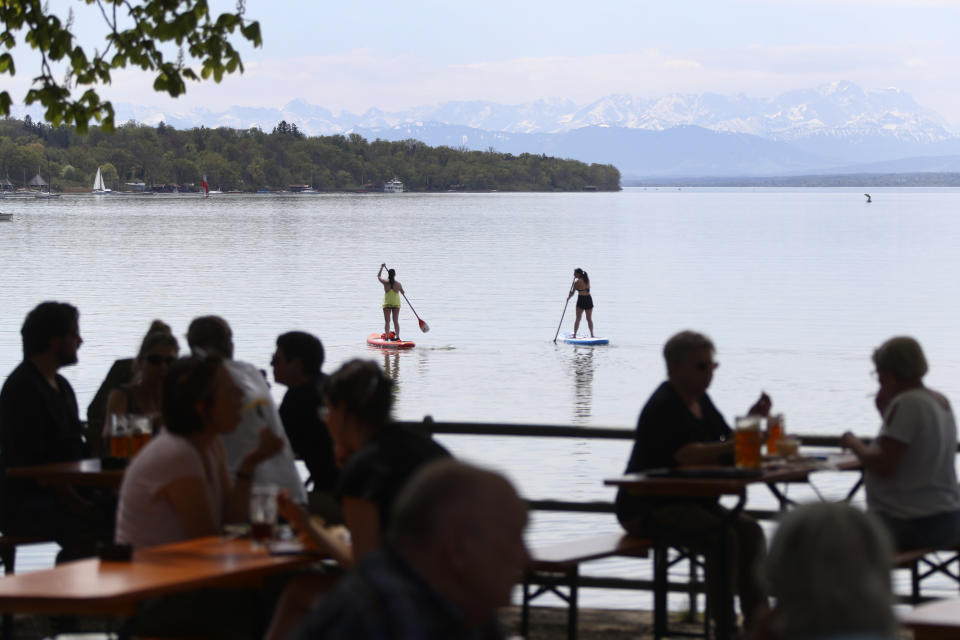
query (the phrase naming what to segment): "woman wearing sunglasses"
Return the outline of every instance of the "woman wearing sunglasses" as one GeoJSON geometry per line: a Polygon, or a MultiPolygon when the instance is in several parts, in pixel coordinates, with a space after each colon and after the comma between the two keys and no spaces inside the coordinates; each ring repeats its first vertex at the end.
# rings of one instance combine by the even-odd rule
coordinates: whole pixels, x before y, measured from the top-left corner
{"type": "Polygon", "coordinates": [[[108,396],[106,418],[103,430],[104,439],[109,435],[111,416],[132,414],[149,416],[153,423],[154,432],[162,425],[161,412],[161,395],[163,378],[169,366],[177,359],[179,348],[176,338],[168,331],[155,331],[147,334],[143,340],[134,365],[134,377],[132,382],[114,389],[108,396]]]}

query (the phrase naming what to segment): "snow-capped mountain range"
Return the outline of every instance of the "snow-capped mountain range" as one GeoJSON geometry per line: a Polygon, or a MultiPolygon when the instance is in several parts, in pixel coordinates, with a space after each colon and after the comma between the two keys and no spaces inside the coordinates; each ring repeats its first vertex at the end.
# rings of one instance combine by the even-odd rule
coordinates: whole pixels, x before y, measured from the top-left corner
{"type": "Polygon", "coordinates": [[[509,106],[486,101],[462,101],[389,112],[373,108],[359,115],[346,112],[336,113],[298,98],[279,108],[234,107],[222,112],[199,110],[175,113],[137,105],[115,104],[118,123],[131,119],[147,124],[165,123],[182,129],[197,126],[271,129],[281,120],[296,124],[305,134],[316,135],[358,133],[366,137],[393,140],[414,137],[429,143],[513,152],[556,153],[586,161],[615,163],[625,176],[660,175],[759,175],[806,172],[840,172],[848,165],[897,161],[907,158],[960,155],[960,137],[939,114],[918,104],[908,93],[895,88],[865,90],[850,82],[837,82],[815,88],[791,91],[772,98],[712,94],[674,94],[653,98],[611,94],[583,106],[564,99],[541,100],[509,106]],[[664,148],[678,155],[679,164],[665,163],[664,148]],[[711,160],[698,164],[698,157],[711,160]],[[649,155],[660,148],[660,156],[649,155]]]}

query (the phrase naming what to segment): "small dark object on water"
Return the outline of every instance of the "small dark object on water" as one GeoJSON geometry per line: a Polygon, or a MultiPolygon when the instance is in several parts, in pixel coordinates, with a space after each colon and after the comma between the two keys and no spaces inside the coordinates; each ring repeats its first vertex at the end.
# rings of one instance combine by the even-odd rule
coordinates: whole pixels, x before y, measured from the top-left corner
{"type": "Polygon", "coordinates": [[[866,203],[871,203],[872,201],[870,194],[865,193],[866,201],[866,203]]]}

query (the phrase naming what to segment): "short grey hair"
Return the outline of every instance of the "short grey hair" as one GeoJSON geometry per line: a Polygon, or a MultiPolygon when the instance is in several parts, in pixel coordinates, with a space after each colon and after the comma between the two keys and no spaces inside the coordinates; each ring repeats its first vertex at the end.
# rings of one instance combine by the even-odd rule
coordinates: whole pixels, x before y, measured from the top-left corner
{"type": "Polygon", "coordinates": [[[895,637],[898,626],[893,612],[890,580],[893,552],[890,538],[883,526],[874,516],[842,503],[817,503],[800,507],[784,517],[773,539],[765,565],[765,577],[777,604],[773,621],[774,633],[787,640],[794,639],[859,634],[895,637]]]}
{"type": "Polygon", "coordinates": [[[928,365],[921,346],[914,338],[907,336],[898,336],[889,339],[875,349],[872,355],[872,360],[878,373],[889,373],[898,380],[905,382],[919,382],[928,371],[928,365]]]}
{"type": "Polygon", "coordinates": [[[715,347],[712,341],[704,334],[689,330],[685,330],[676,334],[669,339],[664,346],[663,351],[663,355],[665,359],[668,373],[678,364],[691,353],[705,349],[715,352],[715,347]]]}

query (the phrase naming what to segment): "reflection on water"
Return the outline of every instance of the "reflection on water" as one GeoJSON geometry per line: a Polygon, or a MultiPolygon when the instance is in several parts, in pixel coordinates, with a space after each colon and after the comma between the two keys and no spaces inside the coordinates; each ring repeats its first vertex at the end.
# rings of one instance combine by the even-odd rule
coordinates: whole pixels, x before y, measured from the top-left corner
{"type": "Polygon", "coordinates": [[[574,401],[572,406],[573,412],[572,422],[577,425],[587,425],[591,423],[593,396],[593,388],[595,369],[594,352],[596,347],[588,346],[573,346],[572,368],[574,383],[574,401]]]}

